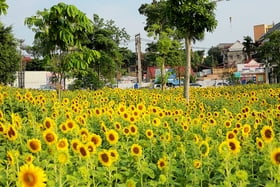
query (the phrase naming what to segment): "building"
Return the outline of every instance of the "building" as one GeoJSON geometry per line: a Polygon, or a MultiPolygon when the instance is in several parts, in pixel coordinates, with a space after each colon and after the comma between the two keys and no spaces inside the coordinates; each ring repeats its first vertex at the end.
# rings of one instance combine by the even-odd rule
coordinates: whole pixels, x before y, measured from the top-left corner
{"type": "Polygon", "coordinates": [[[226,48],[226,50],[223,50],[222,53],[224,57],[224,67],[229,68],[233,68],[237,66],[237,64],[241,64],[244,63],[245,59],[245,55],[243,49],[244,49],[244,45],[239,41],[236,41],[236,42],[226,48]]]}
{"type": "Polygon", "coordinates": [[[274,27],[274,24],[269,25],[263,24],[259,24],[261,25],[255,25],[253,29],[254,31],[254,41],[258,41],[261,37],[271,29],[274,27]]]}

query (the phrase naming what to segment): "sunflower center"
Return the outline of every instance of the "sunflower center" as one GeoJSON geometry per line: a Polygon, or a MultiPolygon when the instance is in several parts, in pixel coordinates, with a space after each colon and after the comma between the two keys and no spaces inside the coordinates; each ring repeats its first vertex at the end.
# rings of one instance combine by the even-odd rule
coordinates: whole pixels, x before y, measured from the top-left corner
{"type": "Polygon", "coordinates": [[[266,130],[265,133],[265,137],[270,138],[271,138],[272,134],[272,133],[270,130],[266,130]]]}
{"type": "Polygon", "coordinates": [[[54,141],[54,137],[53,134],[49,133],[46,135],[46,140],[49,142],[53,142],[54,141]]]}
{"type": "Polygon", "coordinates": [[[236,145],[232,142],[230,142],[229,145],[231,150],[235,150],[236,149],[236,145]]]}
{"type": "Polygon", "coordinates": [[[109,139],[110,141],[114,141],[115,140],[115,136],[113,134],[109,134],[109,139]]]}
{"type": "Polygon", "coordinates": [[[15,132],[11,127],[8,132],[8,136],[11,137],[15,136],[15,132]]]}
{"type": "Polygon", "coordinates": [[[82,156],[86,156],[87,154],[87,153],[84,147],[81,147],[80,150],[80,152],[82,156]]]}
{"type": "Polygon", "coordinates": [[[139,154],[140,151],[138,147],[135,147],[134,146],[133,151],[135,154],[139,154]]]}
{"type": "Polygon", "coordinates": [[[33,150],[37,150],[38,148],[38,146],[36,142],[30,142],[30,148],[33,150]]]}
{"type": "Polygon", "coordinates": [[[275,157],[274,158],[277,164],[280,164],[280,153],[275,154],[275,157]]]}
{"type": "Polygon", "coordinates": [[[24,183],[25,183],[29,186],[34,186],[34,185],[36,182],[36,177],[31,173],[25,173],[24,176],[24,183]]]}
{"type": "Polygon", "coordinates": [[[105,153],[104,152],[101,156],[102,161],[106,163],[109,162],[109,158],[107,154],[105,153]]]}

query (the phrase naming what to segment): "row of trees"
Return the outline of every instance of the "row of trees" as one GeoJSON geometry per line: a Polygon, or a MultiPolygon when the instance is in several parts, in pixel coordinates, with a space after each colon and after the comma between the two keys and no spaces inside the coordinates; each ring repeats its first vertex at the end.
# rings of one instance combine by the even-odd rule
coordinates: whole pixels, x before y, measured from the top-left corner
{"type": "MultiPolygon", "coordinates": [[[[125,30],[117,27],[112,20],[108,21],[101,18],[97,15],[93,15],[92,20],[74,6],[63,3],[59,3],[50,8],[39,11],[35,15],[25,19],[25,23],[35,34],[33,46],[24,46],[23,49],[33,56],[33,61],[25,66],[29,70],[47,70],[53,72],[54,81],[60,85],[66,77],[74,77],[75,81],[72,88],[92,88],[96,89],[102,87],[106,81],[110,82],[115,78],[117,73],[122,74],[128,66],[135,63],[135,53],[126,48],[119,47],[121,43],[128,41],[130,37],[125,30]]],[[[204,59],[204,51],[191,52],[191,43],[203,39],[205,31],[213,31],[217,24],[214,12],[216,3],[208,0],[199,0],[195,1],[185,0],[178,1],[174,0],[157,1],[153,0],[151,4],[142,4],[138,10],[140,14],[146,16],[146,24],[145,29],[150,37],[154,38],[156,42],[149,43],[143,60],[144,66],[158,65],[162,70],[161,80],[164,86],[165,77],[163,69],[165,65],[174,66],[185,66],[184,79],[184,96],[189,100],[189,91],[190,73],[191,65],[194,70],[199,70],[204,66],[209,67],[217,65],[221,61],[219,49],[211,48],[208,52],[208,57],[204,59]]],[[[2,50],[0,63],[2,63],[0,75],[2,83],[11,83],[14,79],[14,73],[19,67],[20,55],[18,47],[21,42],[15,39],[11,33],[11,27],[6,27],[2,25],[0,34],[3,39],[0,46],[2,50]],[[12,50],[7,50],[9,46],[12,50]]],[[[257,46],[247,37],[244,38],[244,53],[248,54],[248,58],[253,54],[258,54],[258,58],[267,63],[279,63],[277,47],[277,36],[272,35],[268,42],[263,45],[257,46]]],[[[8,7],[4,0],[0,0],[0,13],[5,15],[8,7]]]]}

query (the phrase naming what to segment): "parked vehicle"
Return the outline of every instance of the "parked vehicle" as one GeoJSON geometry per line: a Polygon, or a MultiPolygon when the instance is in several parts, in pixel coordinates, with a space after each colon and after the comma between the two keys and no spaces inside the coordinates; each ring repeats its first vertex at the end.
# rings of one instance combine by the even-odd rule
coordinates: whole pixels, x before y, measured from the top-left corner
{"type": "Polygon", "coordinates": [[[224,86],[228,86],[230,85],[226,82],[216,82],[212,85],[216,87],[224,86]]]}
{"type": "Polygon", "coordinates": [[[190,83],[190,86],[193,87],[202,87],[202,85],[198,83],[190,83]]]}

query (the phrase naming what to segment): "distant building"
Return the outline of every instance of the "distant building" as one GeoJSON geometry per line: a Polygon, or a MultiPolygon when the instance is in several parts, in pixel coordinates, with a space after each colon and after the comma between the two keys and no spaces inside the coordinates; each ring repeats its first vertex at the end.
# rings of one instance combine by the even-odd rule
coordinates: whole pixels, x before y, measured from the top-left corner
{"type": "Polygon", "coordinates": [[[254,41],[258,41],[261,37],[271,29],[274,27],[274,24],[269,25],[263,24],[259,24],[261,25],[255,25],[254,28],[254,41]]]}
{"type": "Polygon", "coordinates": [[[234,42],[236,43],[222,43],[217,45],[217,47],[221,49],[221,52],[223,56],[223,59],[224,67],[229,68],[233,68],[237,66],[237,64],[241,64],[244,63],[245,59],[244,50],[243,52],[244,45],[239,41],[234,42]]]}

